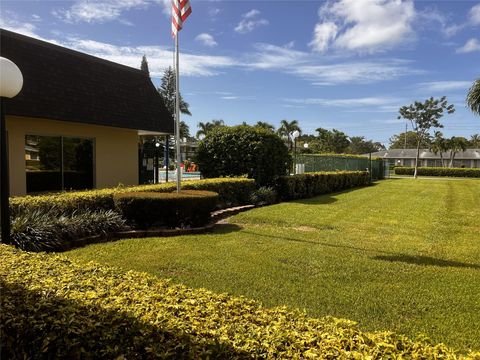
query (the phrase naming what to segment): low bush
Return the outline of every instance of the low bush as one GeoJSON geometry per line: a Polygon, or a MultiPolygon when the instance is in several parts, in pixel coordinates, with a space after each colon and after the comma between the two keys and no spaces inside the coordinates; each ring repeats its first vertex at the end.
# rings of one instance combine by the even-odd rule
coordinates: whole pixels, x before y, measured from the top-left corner
{"type": "Polygon", "coordinates": [[[260,206],[268,205],[276,203],[278,195],[274,188],[270,187],[261,187],[251,193],[250,201],[253,205],[260,206]]]}
{"type": "MultiPolygon", "coordinates": [[[[32,211],[39,210],[45,212],[56,211],[66,214],[71,214],[77,211],[83,211],[114,210],[113,194],[132,192],[173,192],[176,188],[176,183],[165,183],[167,184],[144,185],[128,187],[122,187],[103,189],[42,195],[15,197],[10,199],[10,207],[12,216],[14,217],[26,211],[32,211]]],[[[200,190],[213,191],[219,193],[219,201],[217,205],[222,208],[234,206],[244,205],[249,203],[251,193],[255,188],[254,180],[243,178],[221,178],[205,180],[187,181],[182,183],[182,189],[189,190],[200,190]]]]}
{"type": "MultiPolygon", "coordinates": [[[[454,168],[432,167],[418,167],[417,175],[422,176],[434,176],[457,177],[476,177],[480,178],[480,168],[454,168]]],[[[400,175],[414,175],[414,167],[394,167],[395,174],[400,175]]]]}
{"type": "Polygon", "coordinates": [[[123,193],[114,195],[115,206],[130,223],[136,227],[145,228],[155,226],[164,226],[172,228],[179,227],[195,227],[204,225],[209,221],[211,212],[215,209],[218,198],[218,194],[210,191],[188,190],[184,190],[179,193],[133,192],[123,193]]]}
{"type": "MultiPolygon", "coordinates": [[[[182,359],[250,359],[254,358],[303,359],[311,358],[334,359],[358,359],[362,358],[381,359],[451,359],[462,358],[455,351],[441,344],[433,344],[423,338],[414,340],[389,332],[367,333],[357,329],[354,322],[329,317],[320,319],[309,318],[303,312],[289,310],[284,307],[266,308],[257,302],[224,294],[216,294],[203,289],[192,289],[142,273],[132,271],[126,272],[92,263],[75,263],[61,256],[20,252],[7,245],[0,245],[0,282],[1,286],[0,339],[2,359],[57,359],[155,359],[159,358],[182,359]]],[[[470,354],[471,359],[480,355],[470,354]]]]}
{"type": "Polygon", "coordinates": [[[368,185],[370,181],[369,173],[365,171],[339,171],[337,172],[324,172],[308,173],[290,176],[280,177],[277,181],[276,189],[281,200],[290,200],[307,198],[322,194],[329,193],[355,187],[368,185]]]}
{"type": "Polygon", "coordinates": [[[61,214],[53,211],[47,212],[43,212],[39,210],[35,210],[30,212],[25,212],[14,217],[12,221],[11,236],[12,244],[23,250],[30,251],[51,251],[60,250],[67,246],[73,240],[89,236],[99,235],[103,235],[122,230],[125,226],[125,221],[120,214],[111,210],[101,210],[93,212],[78,212],[71,214],[61,214]]]}

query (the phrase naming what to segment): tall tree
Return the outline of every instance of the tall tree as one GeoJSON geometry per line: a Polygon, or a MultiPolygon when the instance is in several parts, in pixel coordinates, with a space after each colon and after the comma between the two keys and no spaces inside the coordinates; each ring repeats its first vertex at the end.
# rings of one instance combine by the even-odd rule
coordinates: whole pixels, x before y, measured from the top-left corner
{"type": "MultiPolygon", "coordinates": [[[[171,66],[165,70],[162,80],[161,86],[157,89],[163,100],[166,107],[170,114],[174,117],[175,113],[176,89],[176,76],[171,66]]],[[[182,114],[191,115],[191,113],[189,110],[189,104],[184,101],[180,92],[179,96],[180,102],[180,111],[182,114]]],[[[189,127],[184,121],[180,121],[180,138],[189,137],[189,127]]]]}
{"type": "Polygon", "coordinates": [[[289,121],[284,119],[280,121],[280,126],[277,131],[278,135],[287,139],[287,142],[289,146],[290,152],[293,148],[293,144],[292,133],[295,131],[299,131],[301,134],[301,129],[300,129],[298,121],[296,120],[289,121]]]}
{"type": "Polygon", "coordinates": [[[314,131],[318,131],[318,143],[314,145],[318,147],[320,152],[345,153],[350,143],[348,136],[344,133],[336,129],[332,129],[332,131],[322,128],[318,128],[314,131]]]}
{"type": "Polygon", "coordinates": [[[469,147],[476,148],[480,148],[480,134],[475,134],[473,135],[472,135],[469,141],[469,147]]]}
{"type": "Polygon", "coordinates": [[[400,108],[398,119],[403,118],[410,121],[416,137],[416,156],[415,163],[414,178],[417,178],[418,162],[421,142],[429,137],[429,132],[431,128],[440,128],[444,126],[438,120],[443,116],[445,111],[449,114],[453,113],[455,109],[453,104],[448,104],[445,96],[439,99],[435,99],[432,97],[422,102],[415,101],[414,103],[400,108]]]}
{"type": "Polygon", "coordinates": [[[267,122],[258,121],[254,126],[260,128],[270,131],[275,132],[275,127],[271,124],[267,122]]]}
{"type": "Polygon", "coordinates": [[[217,127],[223,126],[225,125],[223,120],[221,119],[215,119],[210,122],[199,122],[197,126],[199,129],[196,134],[196,137],[199,138],[202,136],[206,136],[208,132],[209,132],[216,128],[217,127]]]}
{"type": "MultiPolygon", "coordinates": [[[[408,131],[407,133],[403,132],[399,134],[393,135],[389,140],[390,144],[388,149],[404,149],[406,145],[407,150],[408,149],[416,148],[417,142],[416,137],[416,133],[413,131],[408,131]]],[[[430,145],[430,139],[426,138],[427,139],[423,139],[420,145],[421,148],[428,148],[430,145]]]]}
{"type": "Polygon", "coordinates": [[[430,151],[434,153],[435,155],[440,154],[441,162],[443,168],[445,166],[443,157],[443,153],[449,150],[448,142],[443,136],[442,132],[438,131],[435,131],[434,136],[431,142],[429,147],[430,151]]]}
{"type": "Polygon", "coordinates": [[[455,157],[458,152],[462,152],[466,150],[468,146],[468,141],[466,138],[462,137],[455,137],[455,136],[448,140],[448,147],[450,151],[450,162],[449,167],[453,167],[455,157]]]}
{"type": "Polygon", "coordinates": [[[468,93],[467,98],[467,104],[470,109],[475,113],[480,116],[480,79],[478,79],[474,81],[474,82],[468,93]]]}
{"type": "Polygon", "coordinates": [[[180,137],[181,139],[186,138],[186,139],[190,138],[190,133],[189,126],[183,121],[181,121],[180,124],[180,137]]]}
{"type": "Polygon", "coordinates": [[[350,143],[346,151],[351,154],[363,154],[380,151],[386,149],[381,143],[370,140],[367,141],[363,136],[351,136],[350,139],[350,143]]]}
{"type": "Polygon", "coordinates": [[[140,69],[148,75],[150,76],[149,68],[148,63],[146,56],[147,55],[143,55],[141,63],[141,65],[140,69]]]}
{"type": "MultiPolygon", "coordinates": [[[[169,112],[173,115],[175,114],[176,86],[176,76],[171,66],[169,68],[165,70],[162,80],[161,86],[157,89],[163,100],[169,112]]],[[[180,102],[180,111],[182,114],[191,115],[189,108],[189,104],[183,100],[181,92],[179,96],[180,102]]]]}

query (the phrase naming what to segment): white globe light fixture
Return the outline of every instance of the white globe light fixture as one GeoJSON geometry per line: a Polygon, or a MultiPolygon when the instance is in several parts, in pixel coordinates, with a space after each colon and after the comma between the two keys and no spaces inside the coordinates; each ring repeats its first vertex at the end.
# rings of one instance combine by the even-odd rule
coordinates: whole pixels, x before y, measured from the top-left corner
{"type": "Polygon", "coordinates": [[[20,70],[15,63],[6,58],[0,57],[0,97],[8,98],[12,98],[16,96],[21,90],[23,86],[23,78],[22,74],[20,70]]]}
{"type": "Polygon", "coordinates": [[[306,149],[310,148],[309,147],[309,144],[308,143],[304,143],[303,147],[306,149]]]}
{"type": "Polygon", "coordinates": [[[7,146],[7,140],[5,114],[6,99],[14,98],[21,90],[23,86],[23,76],[19,68],[13,62],[6,58],[0,56],[0,203],[1,225],[1,235],[3,243],[10,244],[10,225],[9,202],[9,174],[7,146]]]}
{"type": "Polygon", "coordinates": [[[296,157],[296,143],[297,139],[300,135],[300,132],[297,130],[296,130],[292,132],[291,136],[294,142],[294,162],[293,173],[296,174],[296,162],[297,164],[296,157]]]}

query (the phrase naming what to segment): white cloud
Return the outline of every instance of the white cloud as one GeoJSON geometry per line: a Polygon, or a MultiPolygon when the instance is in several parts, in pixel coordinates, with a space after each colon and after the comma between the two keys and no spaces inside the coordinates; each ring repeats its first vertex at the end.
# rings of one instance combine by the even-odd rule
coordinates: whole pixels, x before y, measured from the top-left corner
{"type": "Polygon", "coordinates": [[[210,47],[214,47],[218,45],[213,36],[207,33],[203,33],[196,36],[195,40],[201,43],[206,46],[210,47]]]}
{"type": "MultiPolygon", "coordinates": [[[[165,68],[172,65],[172,52],[164,47],[158,46],[139,46],[135,47],[125,46],[118,46],[90,40],[77,39],[73,38],[63,44],[64,46],[105,59],[139,69],[141,57],[145,54],[148,60],[150,73],[152,77],[162,77],[165,68]]],[[[238,65],[237,62],[232,58],[224,56],[202,55],[183,53],[180,59],[180,68],[183,76],[210,76],[217,75],[222,69],[238,65]]]]}
{"type": "Polygon", "coordinates": [[[306,53],[292,49],[292,43],[289,43],[284,46],[278,46],[270,44],[258,43],[254,45],[256,52],[247,56],[245,63],[246,67],[257,69],[287,69],[292,68],[306,62],[309,55],[306,53]]]}
{"type": "Polygon", "coordinates": [[[288,44],[282,47],[270,44],[265,44],[261,43],[255,45],[256,52],[247,56],[244,62],[246,67],[253,69],[260,69],[285,72],[302,78],[310,82],[315,85],[322,86],[346,83],[370,83],[379,81],[392,80],[404,76],[424,74],[424,71],[417,69],[411,67],[409,61],[398,59],[390,59],[360,62],[326,63],[309,53],[300,51],[294,49],[288,44]]]}
{"type": "Polygon", "coordinates": [[[237,25],[234,29],[236,33],[245,34],[251,32],[255,29],[261,26],[265,26],[269,24],[268,20],[264,18],[258,18],[261,12],[255,9],[253,9],[248,12],[242,15],[242,19],[237,25]]]}
{"type": "Polygon", "coordinates": [[[480,25],[480,3],[474,6],[473,6],[469,12],[469,20],[472,25],[480,25]]]}
{"type": "Polygon", "coordinates": [[[468,53],[478,51],[480,51],[480,42],[478,39],[472,38],[466,42],[464,46],[461,47],[456,49],[456,52],[459,53],[468,53]]]}
{"type": "Polygon", "coordinates": [[[418,89],[422,91],[431,92],[436,92],[456,90],[461,90],[468,89],[471,85],[471,81],[438,81],[434,82],[425,82],[417,84],[418,89]]]}
{"type": "Polygon", "coordinates": [[[317,105],[333,107],[349,107],[370,106],[374,106],[387,105],[398,102],[398,100],[393,98],[383,97],[365,97],[363,98],[358,98],[336,99],[317,98],[295,99],[284,99],[288,102],[298,104],[313,105],[317,105]]]}
{"type": "Polygon", "coordinates": [[[337,25],[333,22],[325,22],[316,24],[314,31],[314,38],[310,44],[312,46],[313,50],[319,52],[323,52],[327,50],[331,41],[333,41],[337,34],[338,29],[337,25]]]}
{"type": "Polygon", "coordinates": [[[163,5],[164,12],[168,11],[169,14],[170,10],[170,0],[157,0],[153,1],[145,0],[99,0],[94,2],[87,0],[77,0],[68,10],[53,10],[53,15],[67,22],[73,22],[102,23],[118,19],[121,16],[122,12],[135,8],[145,8],[155,3],[159,3],[163,5]]]}
{"type": "Polygon", "coordinates": [[[253,9],[243,15],[244,18],[249,19],[247,18],[252,18],[258,15],[260,15],[260,11],[256,9],[253,9]]]}
{"type": "Polygon", "coordinates": [[[36,25],[29,23],[22,23],[16,20],[15,16],[11,16],[11,14],[7,14],[7,16],[0,18],[0,27],[4,29],[8,30],[28,36],[36,38],[40,38],[36,33],[36,25]]]}
{"type": "Polygon", "coordinates": [[[442,13],[435,7],[426,7],[421,11],[417,13],[417,22],[419,26],[431,25],[435,29],[439,29],[442,34],[447,38],[452,37],[465,27],[465,24],[451,24],[449,18],[442,13]]]}
{"type": "Polygon", "coordinates": [[[208,10],[208,13],[211,18],[215,18],[217,16],[221,13],[221,9],[217,8],[212,8],[208,10]]]}
{"type": "Polygon", "coordinates": [[[328,2],[320,8],[319,13],[321,21],[316,25],[313,39],[310,44],[314,50],[323,52],[331,47],[337,49],[364,52],[374,52],[384,50],[405,42],[411,41],[415,36],[411,26],[416,14],[413,2],[409,0],[404,1],[398,0],[341,0],[337,2],[328,2]]]}

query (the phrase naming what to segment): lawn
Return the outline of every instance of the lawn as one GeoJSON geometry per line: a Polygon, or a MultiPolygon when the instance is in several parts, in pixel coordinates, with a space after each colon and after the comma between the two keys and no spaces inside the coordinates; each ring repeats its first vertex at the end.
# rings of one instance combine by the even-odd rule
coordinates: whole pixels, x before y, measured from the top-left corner
{"type": "Polygon", "coordinates": [[[237,215],[209,234],[161,238],[137,239],[94,245],[68,252],[66,256],[83,260],[92,260],[121,267],[143,271],[193,287],[202,287],[219,292],[227,292],[260,300],[267,306],[282,305],[306,310],[309,315],[317,317],[329,315],[358,321],[362,330],[390,330],[413,337],[421,333],[460,350],[480,349],[480,180],[433,180],[393,179],[380,182],[374,186],[256,209],[237,215]]]}

